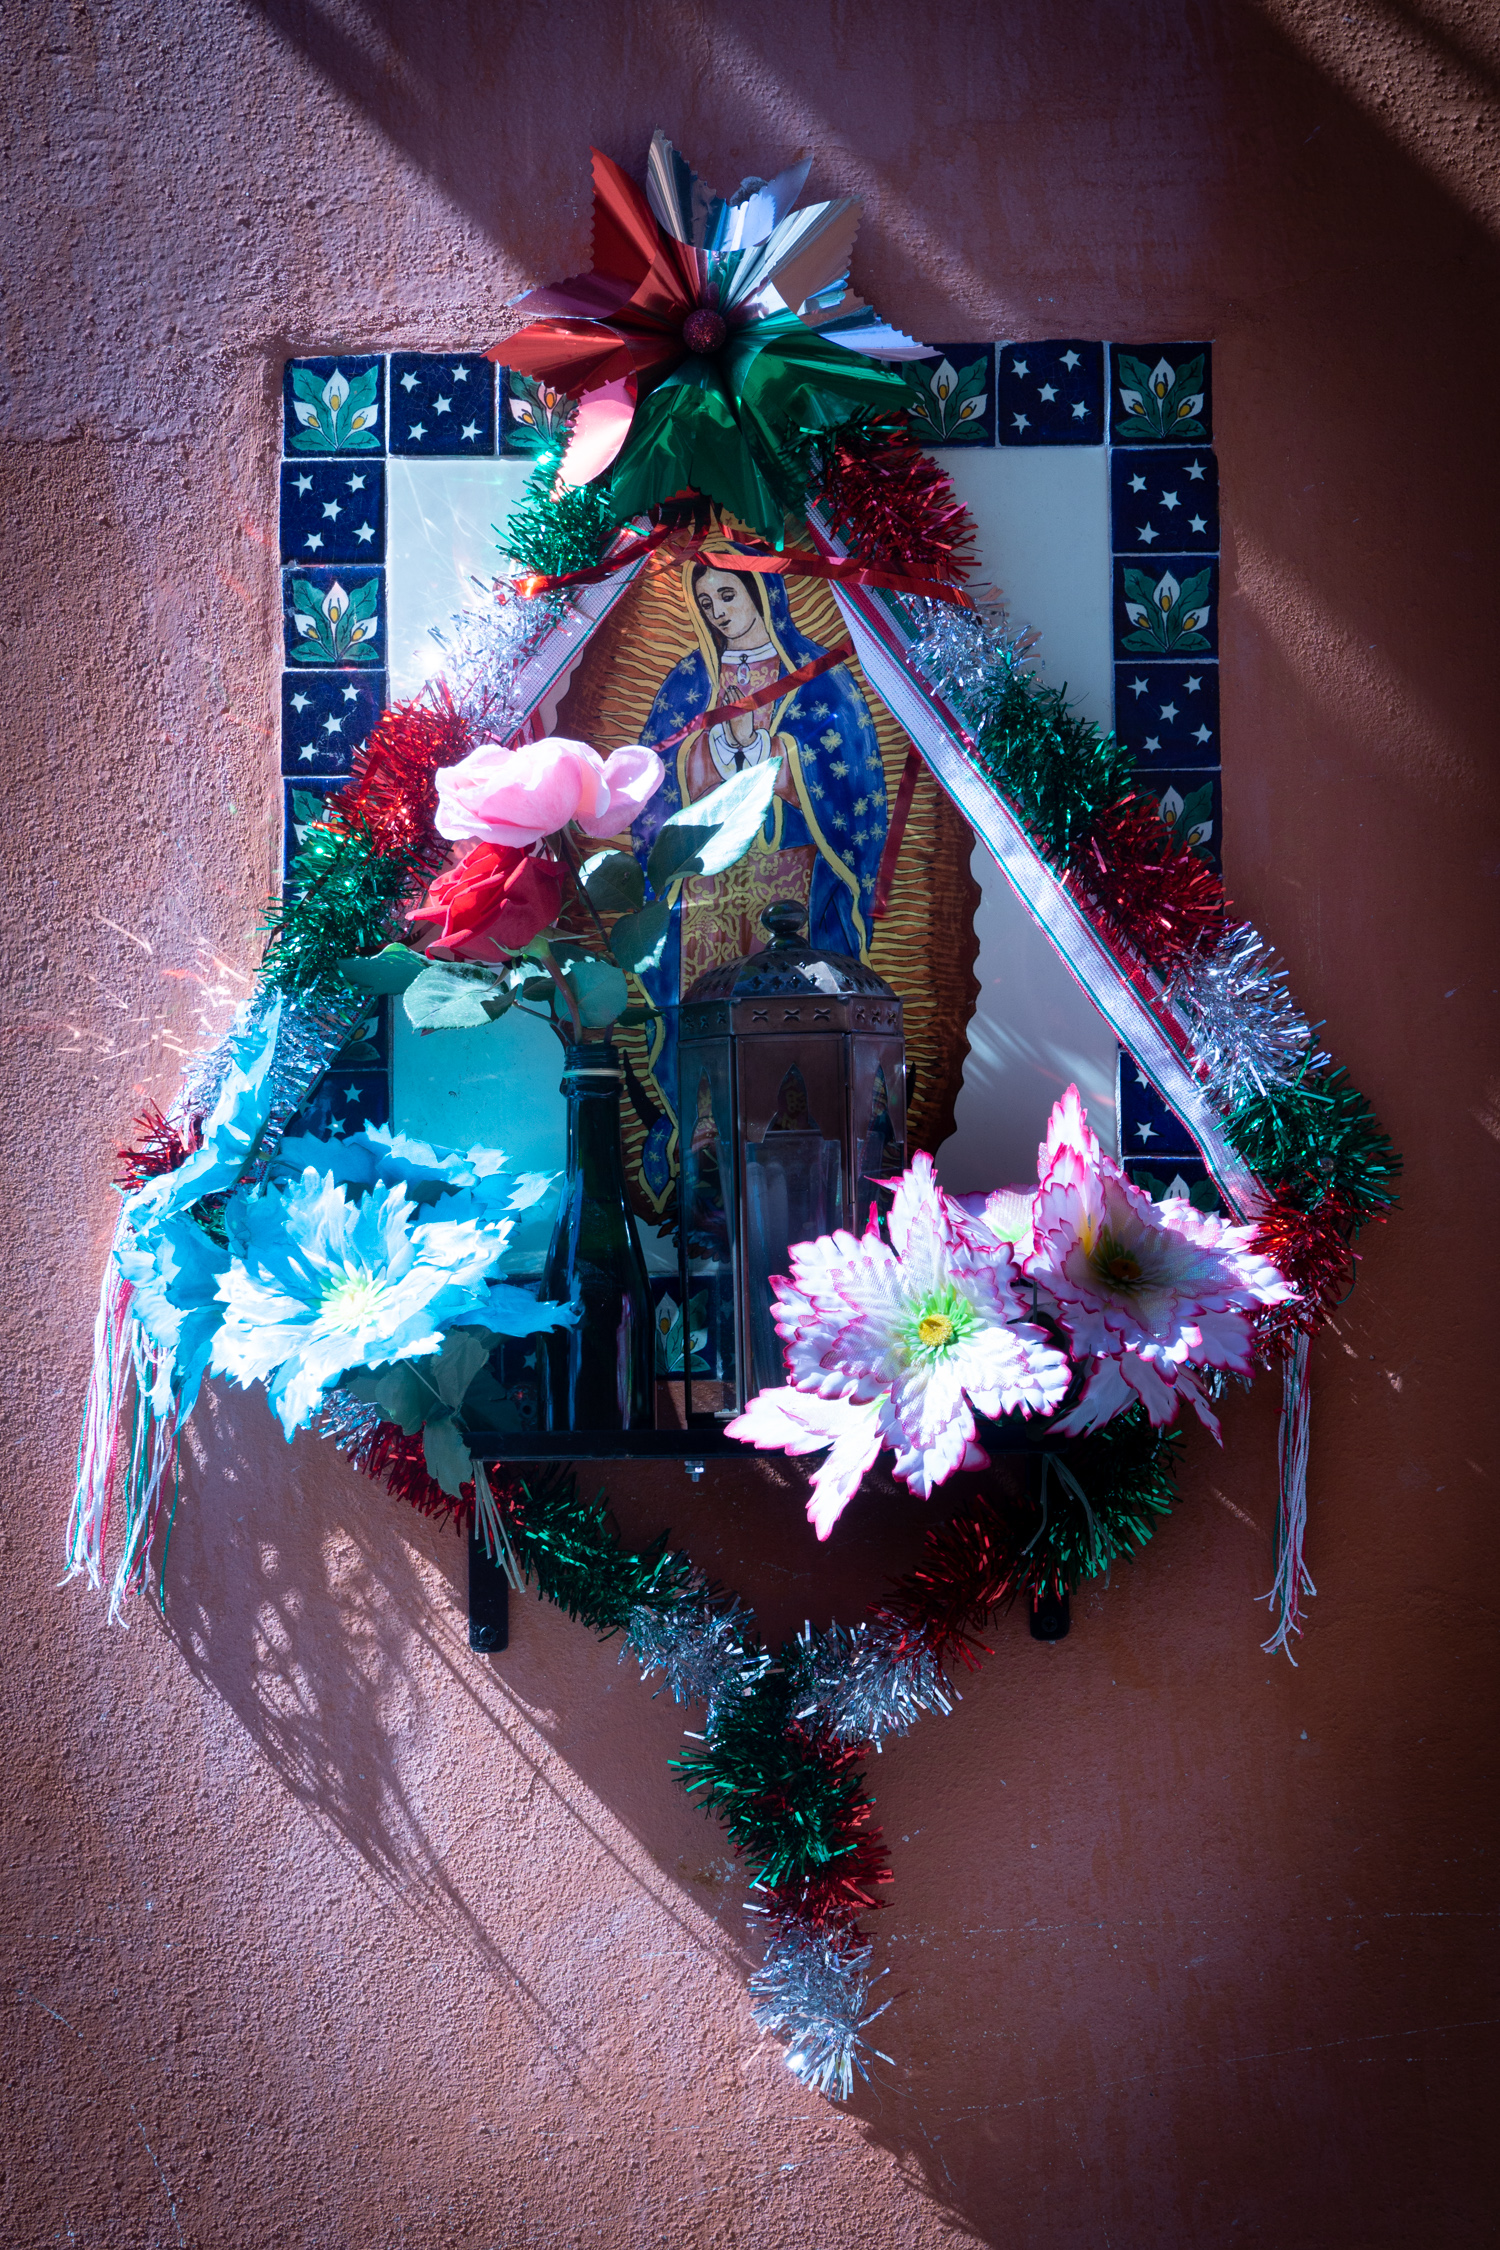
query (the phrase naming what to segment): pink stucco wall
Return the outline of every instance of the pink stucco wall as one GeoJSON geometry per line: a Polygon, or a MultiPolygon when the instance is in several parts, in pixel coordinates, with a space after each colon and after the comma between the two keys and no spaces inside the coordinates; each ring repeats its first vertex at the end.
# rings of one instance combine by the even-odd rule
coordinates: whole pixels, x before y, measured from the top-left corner
{"type": "MultiPolygon", "coordinates": [[[[1494,13],[1479,0],[907,5],[281,0],[207,8],[16,1],[4,16],[5,996],[7,1223],[4,1558],[7,1736],[0,2237],[19,2246],[750,2245],[1473,2245],[1492,2239],[1477,2162],[1495,2088],[1493,1234],[1496,1174],[1493,404],[1500,211],[1494,13]],[[458,1549],[235,1393],[206,1407],[186,1465],[165,1617],[108,1632],[96,1598],[54,1585],[116,1140],[246,978],[276,850],[274,469],[279,363],[292,350],[486,343],[514,290],[585,263],[589,140],[637,167],[656,123],[724,181],[816,149],[814,186],[868,198],[857,272],[881,308],[920,334],[1214,336],[1225,519],[1225,789],[1230,881],[1410,1157],[1405,1208],[1368,1238],[1361,1285],[1317,1350],[1311,1560],[1321,1589],[1297,1672],[1259,1656],[1270,1562],[1275,1397],[1232,1402],[1223,1454],[1194,1439],[1180,1514],[1049,1651],[1012,1618],[956,1714],[889,1748],[872,1776],[897,1875],[881,1925],[895,2062],[842,2113],[801,2094],[747,2021],[743,1903],[721,1833],[689,1808],[666,1770],[681,1721],[578,1627],[529,1606],[500,1661],[466,1651],[458,1549]]],[[[810,1555],[792,1480],[751,1469],[612,1480],[627,1529],[670,1523],[777,1628],[858,1606],[913,1550],[912,1510],[873,1500],[836,1558],[810,1555]]]]}

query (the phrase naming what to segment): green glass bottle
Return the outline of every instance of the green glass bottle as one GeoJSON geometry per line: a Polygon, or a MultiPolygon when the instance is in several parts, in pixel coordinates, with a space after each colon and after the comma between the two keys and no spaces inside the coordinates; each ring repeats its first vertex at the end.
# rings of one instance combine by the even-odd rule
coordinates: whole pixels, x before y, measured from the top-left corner
{"type": "Polygon", "coordinates": [[[584,1043],[571,1050],[560,1085],[567,1103],[567,1162],[562,1194],[539,1294],[542,1300],[578,1304],[582,1311],[576,1324],[551,1331],[544,1338],[546,1428],[598,1431],[652,1428],[654,1421],[654,1333],[647,1271],[625,1187],[619,1105],[625,1075],[613,1045],[584,1043]]]}

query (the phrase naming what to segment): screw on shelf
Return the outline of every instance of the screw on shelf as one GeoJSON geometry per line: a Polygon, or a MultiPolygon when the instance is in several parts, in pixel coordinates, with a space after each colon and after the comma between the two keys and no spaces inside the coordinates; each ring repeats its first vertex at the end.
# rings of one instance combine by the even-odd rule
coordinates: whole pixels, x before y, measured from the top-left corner
{"type": "Polygon", "coordinates": [[[1043,1591],[1034,1596],[1030,1608],[1030,1633],[1034,1639],[1045,1642],[1056,1642],[1068,1636],[1071,1622],[1069,1597],[1065,1589],[1060,1596],[1050,1591],[1043,1591]]]}

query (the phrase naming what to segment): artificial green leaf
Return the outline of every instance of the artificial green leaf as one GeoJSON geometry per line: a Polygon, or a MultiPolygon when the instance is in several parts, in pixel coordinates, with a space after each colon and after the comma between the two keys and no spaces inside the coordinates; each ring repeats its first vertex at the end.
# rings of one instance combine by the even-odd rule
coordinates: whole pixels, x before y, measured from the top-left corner
{"type": "Polygon", "coordinates": [[[411,1361],[401,1360],[386,1368],[350,1370],[341,1379],[341,1387],[363,1402],[376,1406],[384,1418],[396,1424],[408,1436],[421,1429],[428,1413],[440,1405],[430,1384],[424,1381],[411,1361]]]}
{"type": "Polygon", "coordinates": [[[405,992],[403,1004],[409,1021],[416,1029],[477,1028],[492,1020],[488,1002],[505,996],[491,974],[472,965],[433,963],[424,968],[405,992]]]}
{"type": "Polygon", "coordinates": [[[687,808],[665,824],[655,840],[648,856],[647,871],[654,890],[660,894],[680,873],[697,873],[696,856],[712,839],[716,832],[713,824],[698,822],[695,808],[687,808]]]}
{"type": "Polygon", "coordinates": [[[451,1414],[430,1420],[423,1429],[424,1458],[428,1471],[444,1492],[455,1498],[460,1496],[463,1484],[473,1478],[473,1461],[459,1426],[451,1414]]]}
{"type": "Polygon", "coordinates": [[[456,1327],[447,1332],[440,1351],[430,1363],[431,1377],[444,1404],[454,1411],[458,1411],[475,1376],[489,1361],[491,1346],[486,1336],[473,1329],[456,1327]]]}
{"type": "Polygon", "coordinates": [[[521,1426],[519,1415],[509,1394],[496,1379],[487,1360],[472,1380],[462,1403],[462,1420],[466,1430],[517,1429],[521,1426]]]}
{"type": "Polygon", "coordinates": [[[549,977],[527,977],[515,990],[515,996],[526,1002],[533,1003],[550,1002],[556,989],[549,977]]]}
{"type": "Polygon", "coordinates": [[[655,1023],[659,1018],[660,1011],[647,1006],[631,1006],[625,1010],[617,1020],[621,1027],[633,1028],[655,1023]]]}
{"type": "Polygon", "coordinates": [[[770,757],[736,775],[665,822],[652,849],[650,869],[656,890],[664,888],[654,871],[657,854],[673,831],[710,831],[697,842],[690,860],[679,862],[672,875],[718,875],[733,865],[753,846],[771,803],[783,761],[770,757]]]}
{"type": "Polygon", "coordinates": [[[339,969],[346,982],[358,989],[382,995],[392,995],[404,992],[429,965],[424,955],[400,944],[386,945],[378,954],[366,957],[352,957],[340,961],[339,969]]]}
{"type": "MultiPolygon", "coordinates": [[[[565,972],[567,982],[573,994],[582,1024],[588,1028],[599,1028],[612,1022],[628,1004],[628,991],[623,973],[612,963],[589,956],[572,963],[565,972]]],[[[561,994],[557,994],[554,1002],[560,1013],[566,1012],[561,994]]]]}
{"type": "Polygon", "coordinates": [[[581,870],[581,880],[591,903],[601,912],[629,913],[640,907],[645,898],[644,876],[638,861],[629,852],[613,851],[598,854],[588,860],[581,870]]]}
{"type": "Polygon", "coordinates": [[[622,969],[639,971],[643,968],[654,968],[659,964],[670,925],[670,908],[666,900],[657,900],[636,913],[623,916],[615,923],[611,936],[612,949],[622,969]]]}

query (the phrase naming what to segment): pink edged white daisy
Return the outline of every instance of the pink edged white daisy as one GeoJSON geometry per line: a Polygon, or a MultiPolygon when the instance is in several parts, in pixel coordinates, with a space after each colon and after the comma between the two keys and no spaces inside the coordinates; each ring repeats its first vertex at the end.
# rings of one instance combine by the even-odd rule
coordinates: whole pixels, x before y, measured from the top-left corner
{"type": "Polygon", "coordinates": [[[1093,1430],[1139,1401],[1157,1425],[1173,1419],[1184,1396],[1217,1438],[1218,1425],[1192,1370],[1216,1368],[1247,1374],[1251,1367],[1251,1316],[1257,1307],[1284,1302],[1296,1294],[1274,1265],[1255,1250],[1255,1230],[1197,1211],[1184,1198],[1155,1203],[1104,1154],[1086,1119],[1075,1085],[1054,1108],[1039,1159],[1040,1182],[1032,1207],[1033,1245],[1021,1266],[1059,1317],[1079,1357],[1094,1361],[1082,1397],[1055,1429],[1063,1437],[1093,1430]]]}
{"type": "Polygon", "coordinates": [[[788,1386],[761,1392],[727,1429],[748,1444],[800,1453],[833,1448],[814,1476],[809,1518],[824,1539],[884,1444],[895,1449],[895,1473],[923,1499],[957,1470],[987,1465],[973,1416],[1055,1412],[1072,1379],[1069,1362],[1023,1314],[1009,1248],[996,1240],[970,1241],[936,1183],[930,1157],[919,1153],[898,1184],[889,1217],[889,1244],[872,1231],[860,1239],[841,1231],[792,1248],[790,1277],[774,1279],[776,1326],[784,1347],[788,1386]]]}

